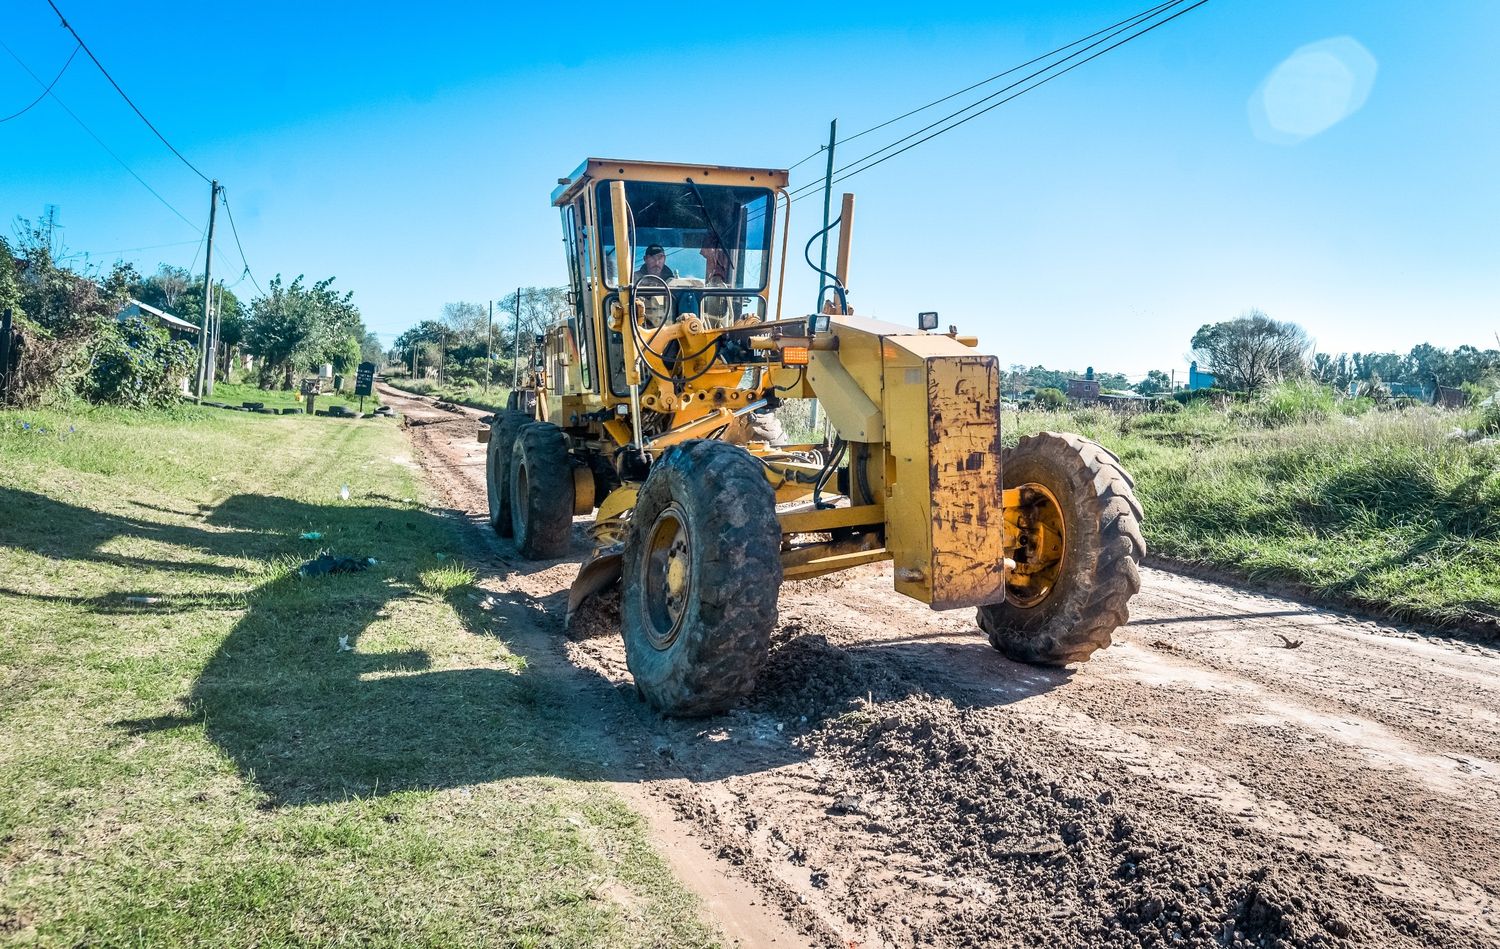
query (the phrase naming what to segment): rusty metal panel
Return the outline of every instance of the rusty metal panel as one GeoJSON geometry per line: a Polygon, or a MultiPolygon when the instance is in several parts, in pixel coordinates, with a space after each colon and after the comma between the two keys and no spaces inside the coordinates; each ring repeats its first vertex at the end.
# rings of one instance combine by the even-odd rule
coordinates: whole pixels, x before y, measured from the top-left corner
{"type": "Polygon", "coordinates": [[[990,356],[933,356],[925,359],[929,421],[928,444],[932,522],[931,607],[947,609],[991,603],[1003,599],[1003,516],[1001,468],[1000,387],[997,358],[990,356]]]}

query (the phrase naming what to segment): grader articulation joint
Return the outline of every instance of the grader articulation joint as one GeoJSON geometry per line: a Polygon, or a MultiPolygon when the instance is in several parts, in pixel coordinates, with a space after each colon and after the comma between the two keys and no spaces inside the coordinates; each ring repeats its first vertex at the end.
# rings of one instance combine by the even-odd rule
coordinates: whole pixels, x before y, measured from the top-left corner
{"type": "Polygon", "coordinates": [[[1044,433],[1002,446],[998,360],[976,351],[977,340],[855,316],[846,302],[852,196],[846,196],[833,298],[819,314],[782,319],[779,285],[787,253],[787,173],[779,170],[589,159],[552,194],[562,218],[571,286],[569,313],[547,329],[539,367],[488,431],[489,520],[529,558],[555,558],[568,552],[574,516],[592,514],[593,553],[575,579],[568,608],[570,624],[618,591],[619,619],[630,669],[643,696],[663,712],[687,715],[717,712],[752,688],[775,625],[778,585],[890,559],[896,590],[943,610],[971,606],[996,649],[1025,662],[1060,664],[1087,659],[1125,621],[1144,548],[1132,483],[1115,455],[1076,434],[1044,433]],[[794,399],[816,399],[827,417],[828,437],[786,444],[772,410],[794,399]]]}

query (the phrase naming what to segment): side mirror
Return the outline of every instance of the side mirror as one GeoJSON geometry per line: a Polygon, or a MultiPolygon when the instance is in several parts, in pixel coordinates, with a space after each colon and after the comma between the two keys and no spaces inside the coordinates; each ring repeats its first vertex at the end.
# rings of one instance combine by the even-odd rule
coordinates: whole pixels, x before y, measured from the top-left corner
{"type": "Polygon", "coordinates": [[[920,330],[927,331],[931,331],[936,329],[938,325],[939,314],[934,311],[926,311],[918,313],[918,326],[920,330]]]}

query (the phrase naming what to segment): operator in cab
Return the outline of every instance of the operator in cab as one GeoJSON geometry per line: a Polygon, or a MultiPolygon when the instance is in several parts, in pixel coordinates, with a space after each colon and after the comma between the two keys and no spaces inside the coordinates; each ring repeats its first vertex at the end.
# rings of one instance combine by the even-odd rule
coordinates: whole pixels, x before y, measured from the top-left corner
{"type": "Polygon", "coordinates": [[[662,289],[678,276],[665,262],[665,251],[661,245],[651,244],[646,249],[642,265],[635,273],[634,282],[641,288],[640,300],[644,308],[644,316],[648,325],[654,328],[660,326],[667,317],[670,291],[662,289]],[[647,278],[647,282],[641,287],[642,278],[647,278]]]}

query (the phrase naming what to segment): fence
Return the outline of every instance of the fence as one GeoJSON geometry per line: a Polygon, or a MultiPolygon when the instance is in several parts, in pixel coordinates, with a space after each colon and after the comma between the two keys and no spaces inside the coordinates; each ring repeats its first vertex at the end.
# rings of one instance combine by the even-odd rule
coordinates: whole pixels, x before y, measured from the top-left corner
{"type": "Polygon", "coordinates": [[[0,407],[9,404],[12,382],[19,360],[19,351],[10,308],[6,308],[0,316],[0,407]]]}

